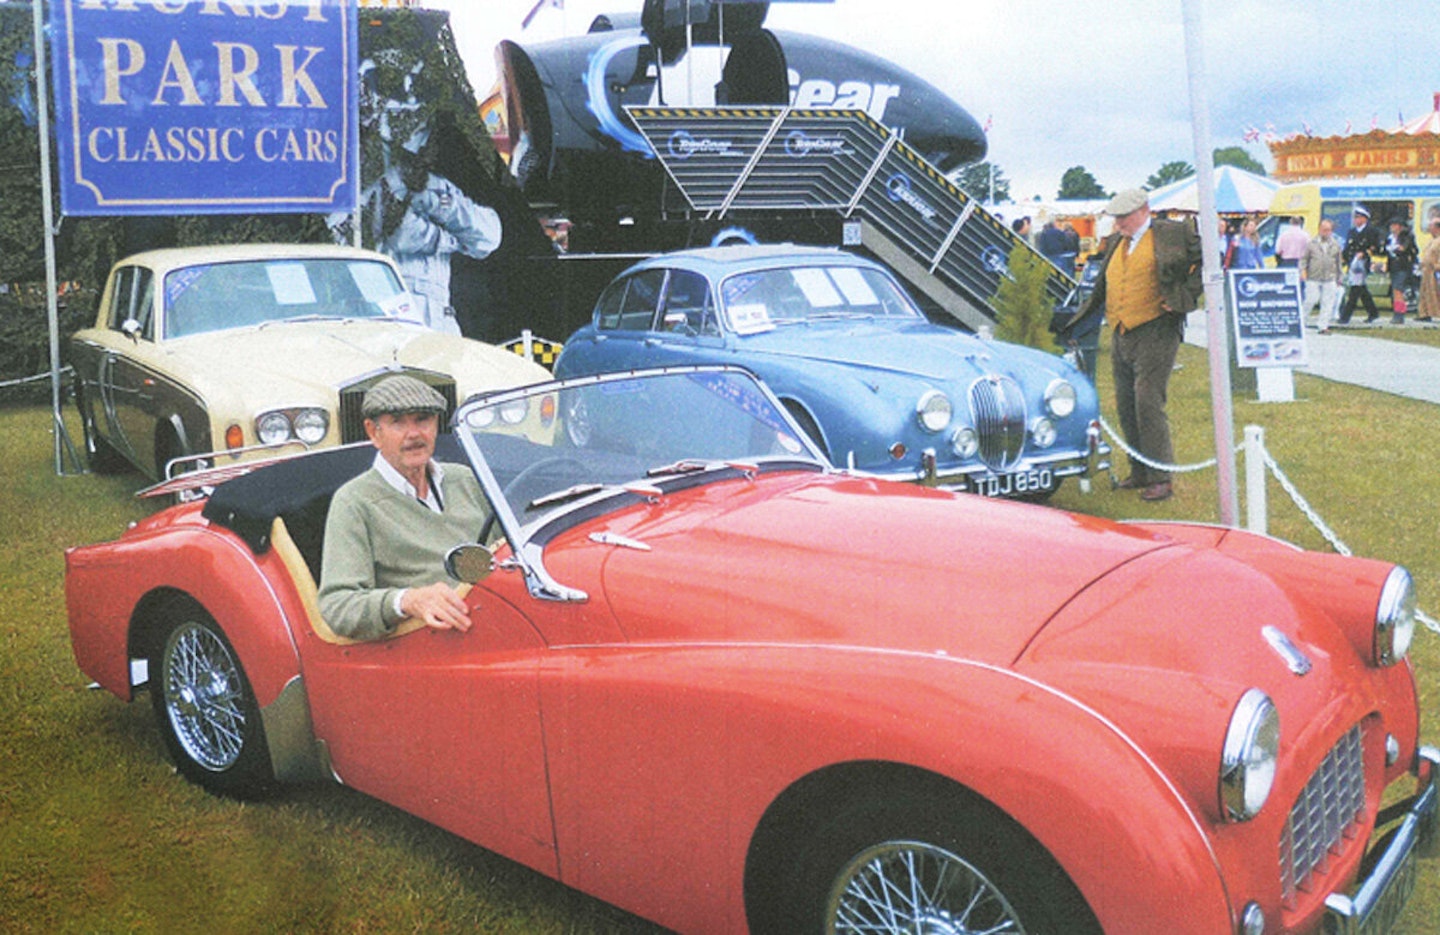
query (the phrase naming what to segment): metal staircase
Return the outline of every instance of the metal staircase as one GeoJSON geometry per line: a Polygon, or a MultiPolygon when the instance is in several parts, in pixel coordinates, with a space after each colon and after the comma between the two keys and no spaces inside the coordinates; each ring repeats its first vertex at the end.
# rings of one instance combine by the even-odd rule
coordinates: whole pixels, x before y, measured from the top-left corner
{"type": "MultiPolygon", "coordinates": [[[[693,211],[708,219],[744,218],[747,213],[787,211],[834,212],[845,218],[844,245],[865,247],[971,330],[992,324],[996,316],[992,301],[1016,249],[1034,252],[1031,247],[944,176],[891,130],[862,111],[848,109],[631,107],[626,110],[693,211]]],[[[1076,288],[1075,279],[1035,253],[1051,269],[1046,293],[1054,303],[1064,302],[1076,288]]]]}

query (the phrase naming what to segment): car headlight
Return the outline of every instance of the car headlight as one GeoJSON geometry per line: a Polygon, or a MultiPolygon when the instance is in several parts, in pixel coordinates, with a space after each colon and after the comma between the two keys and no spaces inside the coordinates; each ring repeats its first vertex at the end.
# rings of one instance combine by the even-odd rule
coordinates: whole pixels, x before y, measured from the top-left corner
{"type": "Polygon", "coordinates": [[[916,415],[921,426],[926,432],[937,433],[942,431],[950,424],[953,408],[950,399],[943,393],[936,390],[929,390],[921,395],[916,406],[916,415]]]}
{"type": "Polygon", "coordinates": [[[1374,659],[1376,664],[1382,666],[1394,665],[1406,658],[1414,635],[1416,615],[1416,599],[1412,576],[1404,567],[1396,566],[1390,573],[1383,587],[1377,609],[1374,638],[1374,659]]]}
{"type": "Polygon", "coordinates": [[[511,425],[515,425],[524,421],[528,411],[528,400],[523,397],[502,404],[499,408],[499,414],[502,421],[511,425]]]}
{"type": "Polygon", "coordinates": [[[276,411],[262,414],[256,421],[256,437],[263,444],[269,445],[282,443],[289,440],[292,436],[292,427],[290,419],[284,412],[276,411]]]}
{"type": "Polygon", "coordinates": [[[975,458],[979,448],[979,438],[974,429],[968,426],[960,426],[953,432],[951,440],[951,446],[956,455],[963,459],[975,458]]]}
{"type": "Polygon", "coordinates": [[[1039,448],[1043,449],[1051,447],[1057,441],[1057,431],[1052,421],[1044,417],[1038,417],[1031,422],[1030,432],[1033,443],[1039,448]]]}
{"type": "Polygon", "coordinates": [[[324,409],[307,408],[298,411],[292,421],[293,429],[298,439],[308,445],[312,445],[322,441],[328,430],[329,415],[324,409]]]}
{"type": "Polygon", "coordinates": [[[1050,383],[1045,392],[1044,399],[1046,410],[1053,417],[1059,419],[1065,418],[1074,412],[1077,402],[1077,393],[1075,387],[1068,381],[1062,378],[1057,378],[1050,383]]]}
{"type": "Polygon", "coordinates": [[[1264,805],[1273,787],[1277,769],[1280,727],[1278,712],[1270,698],[1259,688],[1251,688],[1243,694],[1231,717],[1222,752],[1219,789],[1222,816],[1231,821],[1245,821],[1254,817],[1264,805]]]}
{"type": "Polygon", "coordinates": [[[471,428],[480,429],[486,429],[493,425],[496,419],[496,409],[490,405],[471,411],[466,418],[467,425],[471,428]]]}

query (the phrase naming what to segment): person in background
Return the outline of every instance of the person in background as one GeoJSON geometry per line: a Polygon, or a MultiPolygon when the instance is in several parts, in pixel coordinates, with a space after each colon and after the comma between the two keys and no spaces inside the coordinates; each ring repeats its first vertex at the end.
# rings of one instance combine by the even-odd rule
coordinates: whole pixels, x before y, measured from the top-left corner
{"type": "Polygon", "coordinates": [[[1063,255],[1065,251],[1065,237],[1057,222],[1053,217],[1046,221],[1036,239],[1036,249],[1049,260],[1068,274],[1072,274],[1074,269],[1073,258],[1069,266],[1064,265],[1063,255]]]}
{"type": "Polygon", "coordinates": [[[1311,239],[1304,229],[1304,218],[1292,216],[1277,236],[1275,244],[1276,266],[1282,268],[1292,268],[1298,266],[1311,239]]]}
{"type": "Polygon", "coordinates": [[[1403,324],[1407,305],[1407,294],[1414,284],[1414,273],[1418,255],[1415,240],[1408,229],[1409,223],[1407,218],[1396,216],[1390,220],[1390,230],[1385,245],[1388,272],[1390,280],[1392,300],[1392,324],[1403,324]]]}
{"type": "Polygon", "coordinates": [[[1317,326],[1319,334],[1328,334],[1333,316],[1340,299],[1340,290],[1344,275],[1345,265],[1341,255],[1341,246],[1333,234],[1333,223],[1327,219],[1320,221],[1317,237],[1309,240],[1299,263],[1299,275],[1304,287],[1304,304],[1302,316],[1318,303],[1317,326]]]}
{"type": "Polygon", "coordinates": [[[1253,219],[1247,219],[1242,225],[1240,233],[1232,240],[1229,269],[1259,269],[1263,267],[1263,256],[1258,237],[1258,223],[1253,219]]]}
{"type": "Polygon", "coordinates": [[[1424,323],[1433,323],[1440,314],[1440,214],[1432,214],[1429,220],[1428,229],[1431,238],[1420,258],[1419,308],[1417,320],[1424,323]]]}
{"type": "Polygon", "coordinates": [[[1028,244],[1029,243],[1032,226],[1030,217],[1026,216],[1014,220],[1011,224],[1012,230],[1017,236],[1028,244]]]}
{"type": "Polygon", "coordinates": [[[1123,488],[1139,488],[1144,501],[1161,501],[1173,496],[1171,476],[1166,466],[1175,459],[1167,415],[1168,386],[1184,328],[1185,316],[1196,308],[1201,292],[1201,267],[1203,256],[1199,234],[1191,222],[1152,218],[1145,189],[1129,189],[1113,197],[1104,212],[1114,218],[1114,230],[1102,247],[1102,266],[1093,291],[1066,330],[1073,331],[1078,323],[1102,309],[1114,329],[1112,360],[1117,408],[1125,440],[1144,460],[1130,456],[1131,474],[1119,485],[1123,488]]]}
{"type": "Polygon", "coordinates": [[[1367,314],[1367,323],[1373,323],[1378,317],[1378,310],[1366,284],[1366,279],[1371,267],[1372,256],[1383,251],[1379,235],[1375,228],[1369,224],[1370,212],[1364,205],[1357,205],[1353,211],[1351,232],[1344,245],[1342,257],[1346,265],[1348,289],[1339,318],[1339,324],[1348,324],[1357,303],[1365,306],[1367,314]]]}
{"type": "Polygon", "coordinates": [[[1233,232],[1228,221],[1223,217],[1218,217],[1218,244],[1221,269],[1227,269],[1230,265],[1230,253],[1232,248],[1233,232]]]}

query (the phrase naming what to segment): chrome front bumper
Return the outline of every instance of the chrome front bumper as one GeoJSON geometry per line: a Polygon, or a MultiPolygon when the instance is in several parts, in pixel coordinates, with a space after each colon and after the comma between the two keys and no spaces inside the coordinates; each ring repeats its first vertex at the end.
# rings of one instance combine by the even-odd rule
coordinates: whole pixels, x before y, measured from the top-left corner
{"type": "Polygon", "coordinates": [[[1046,487],[1037,487],[1034,482],[1038,475],[1043,475],[1051,487],[1065,477],[1087,478],[1110,468],[1111,447],[1103,442],[1098,421],[1089,426],[1084,450],[1073,449],[1026,458],[1006,472],[996,474],[980,463],[947,469],[938,467],[935,451],[928,449],[922,452],[920,472],[883,475],[893,479],[912,480],[926,486],[962,492],[975,492],[995,496],[1023,495],[1028,492],[1041,492],[1046,487]],[[1028,477],[1030,481],[1028,491],[1025,482],[1028,477]]]}
{"type": "Polygon", "coordinates": [[[1359,881],[1353,896],[1336,893],[1326,898],[1326,931],[1338,935],[1379,935],[1391,929],[1414,889],[1418,872],[1416,862],[1422,856],[1434,856],[1440,843],[1437,839],[1437,776],[1440,772],[1440,750],[1426,746],[1418,750],[1416,772],[1419,784],[1415,795],[1382,813],[1377,823],[1382,825],[1398,819],[1399,823],[1382,841],[1377,850],[1367,858],[1366,865],[1371,868],[1368,877],[1359,881]]]}

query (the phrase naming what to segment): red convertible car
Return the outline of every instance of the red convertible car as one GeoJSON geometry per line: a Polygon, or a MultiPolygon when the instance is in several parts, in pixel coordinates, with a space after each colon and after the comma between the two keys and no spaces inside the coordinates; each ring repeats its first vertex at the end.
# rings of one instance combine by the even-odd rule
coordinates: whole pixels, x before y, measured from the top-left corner
{"type": "MultiPolygon", "coordinates": [[[[332,778],[679,932],[1190,933],[1372,932],[1388,928],[1413,888],[1423,844],[1435,840],[1437,750],[1421,745],[1417,695],[1407,652],[1415,620],[1410,575],[1388,563],[1308,552],[1239,531],[1191,525],[1120,524],[1031,505],[983,500],[832,470],[765,386],[740,369],[684,368],[583,378],[475,397],[457,411],[449,460],[468,461],[490,498],[494,516],[436,570],[465,583],[474,624],[467,633],[402,625],[391,638],[362,644],[337,637],[318,616],[315,598],[324,515],[333,489],[371,463],[367,447],[316,452],[263,466],[137,524],[117,541],[69,551],[66,588],[74,649],[80,668],[122,700],[148,689],[166,745],[184,775],[221,794],[256,796],[280,783],[332,778]]],[[[175,483],[216,484],[204,473],[175,483]]]]}

